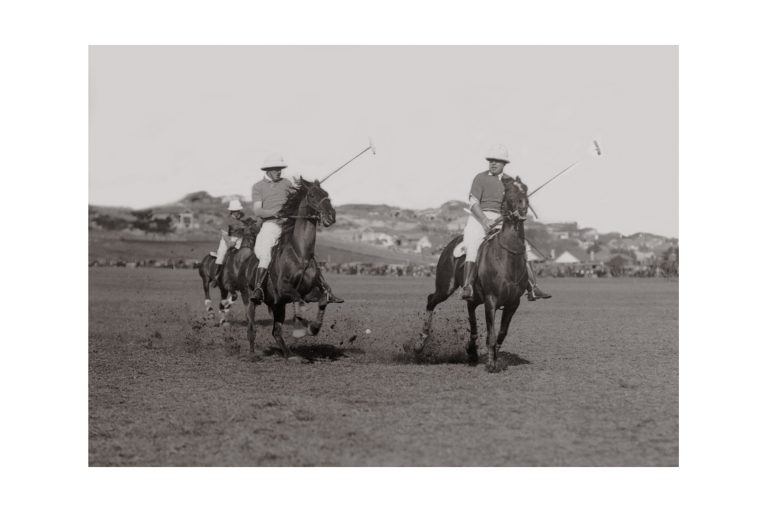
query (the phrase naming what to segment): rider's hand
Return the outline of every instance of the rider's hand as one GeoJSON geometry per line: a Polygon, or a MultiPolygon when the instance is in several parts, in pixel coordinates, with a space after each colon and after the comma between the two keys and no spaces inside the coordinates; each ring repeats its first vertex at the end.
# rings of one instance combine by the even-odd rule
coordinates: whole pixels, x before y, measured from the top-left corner
{"type": "Polygon", "coordinates": [[[487,220],[483,222],[483,228],[486,234],[487,234],[490,232],[491,228],[491,224],[487,220]]]}

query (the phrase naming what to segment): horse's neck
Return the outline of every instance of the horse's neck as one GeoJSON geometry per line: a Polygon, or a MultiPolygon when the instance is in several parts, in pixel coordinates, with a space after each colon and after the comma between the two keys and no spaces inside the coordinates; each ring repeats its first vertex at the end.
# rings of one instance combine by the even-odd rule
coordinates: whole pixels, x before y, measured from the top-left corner
{"type": "Polygon", "coordinates": [[[503,223],[499,234],[499,238],[504,241],[515,241],[519,239],[519,235],[517,227],[515,222],[509,221],[503,223]]]}
{"type": "Polygon", "coordinates": [[[308,214],[306,199],[302,199],[297,212],[297,218],[295,221],[293,232],[293,247],[298,256],[303,260],[307,260],[313,258],[316,239],[316,224],[307,218],[308,214]]]}
{"type": "Polygon", "coordinates": [[[497,238],[501,244],[507,248],[515,247],[516,244],[523,244],[524,249],[524,240],[522,240],[516,223],[511,221],[503,223],[497,238]]]}

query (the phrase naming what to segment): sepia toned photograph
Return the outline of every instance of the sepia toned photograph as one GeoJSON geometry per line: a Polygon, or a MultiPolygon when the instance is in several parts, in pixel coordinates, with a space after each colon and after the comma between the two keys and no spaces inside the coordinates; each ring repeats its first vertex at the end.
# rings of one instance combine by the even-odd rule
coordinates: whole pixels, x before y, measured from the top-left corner
{"type": "Polygon", "coordinates": [[[677,467],[679,463],[679,47],[673,46],[93,46],[88,51],[88,466],[391,467],[677,467]]]}

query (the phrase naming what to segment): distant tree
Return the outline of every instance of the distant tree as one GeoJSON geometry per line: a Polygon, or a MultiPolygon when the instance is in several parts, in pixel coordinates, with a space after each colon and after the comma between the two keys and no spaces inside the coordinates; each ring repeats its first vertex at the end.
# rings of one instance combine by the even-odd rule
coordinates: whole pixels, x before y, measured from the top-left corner
{"type": "Polygon", "coordinates": [[[107,230],[119,230],[124,229],[131,226],[131,222],[125,219],[118,217],[113,217],[109,215],[99,214],[95,218],[91,219],[100,227],[107,230]]]}
{"type": "Polygon", "coordinates": [[[622,274],[624,266],[627,260],[621,255],[617,255],[608,260],[606,264],[610,270],[612,275],[617,276],[622,274]]]}

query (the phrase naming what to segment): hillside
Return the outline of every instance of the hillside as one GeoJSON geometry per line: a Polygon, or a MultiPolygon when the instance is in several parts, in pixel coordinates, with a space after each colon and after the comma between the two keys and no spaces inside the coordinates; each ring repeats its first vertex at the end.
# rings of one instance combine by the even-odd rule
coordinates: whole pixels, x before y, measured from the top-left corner
{"type": "MultiPolygon", "coordinates": [[[[336,206],[337,221],[334,226],[318,231],[318,256],[336,262],[363,261],[383,263],[435,263],[440,249],[452,238],[462,232],[467,217],[466,202],[451,200],[435,208],[417,210],[400,208],[382,204],[349,204],[336,206]]],[[[89,206],[90,250],[92,257],[115,257],[128,258],[151,253],[158,257],[162,254],[181,254],[191,258],[215,249],[219,226],[224,218],[228,201],[237,197],[248,210],[251,203],[241,196],[214,197],[203,190],[188,194],[176,202],[141,210],[113,207],[89,206]]],[[[553,260],[566,251],[580,261],[605,262],[620,254],[636,263],[665,258],[673,251],[677,252],[678,240],[644,232],[624,236],[619,233],[600,233],[590,227],[579,227],[577,222],[544,224],[531,219],[526,222],[526,236],[542,260],[553,260]]]]}

